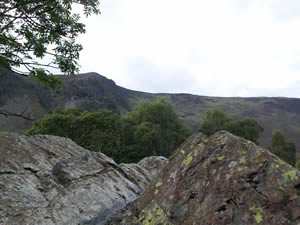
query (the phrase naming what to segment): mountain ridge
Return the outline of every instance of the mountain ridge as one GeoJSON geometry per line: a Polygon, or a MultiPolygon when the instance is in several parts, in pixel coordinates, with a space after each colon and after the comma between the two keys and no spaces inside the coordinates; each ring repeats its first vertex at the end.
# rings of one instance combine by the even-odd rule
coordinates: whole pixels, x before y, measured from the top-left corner
{"type": "MultiPolygon", "coordinates": [[[[65,108],[74,107],[82,107],[90,111],[95,111],[100,108],[105,108],[117,113],[124,114],[132,110],[137,103],[144,100],[152,100],[162,97],[172,104],[179,117],[191,128],[195,131],[197,130],[203,117],[208,109],[218,108],[234,119],[240,119],[247,116],[256,118],[261,123],[265,130],[260,141],[263,146],[268,146],[270,143],[272,132],[278,129],[282,130],[288,138],[295,142],[298,148],[298,153],[300,153],[300,141],[298,137],[300,133],[300,99],[296,98],[278,97],[218,97],[202,96],[186,93],[150,93],[131,90],[117,85],[114,81],[94,72],[66,76],[64,75],[58,75],[63,81],[62,90],[50,91],[45,87],[36,83],[28,77],[19,76],[4,68],[0,68],[0,111],[6,110],[18,114],[22,113],[26,108],[33,120],[39,119],[44,115],[53,111],[55,107],[65,108]]],[[[0,131],[10,131],[22,133],[25,130],[31,127],[32,121],[27,121],[21,118],[11,116],[7,117],[0,115],[0,131]]]]}

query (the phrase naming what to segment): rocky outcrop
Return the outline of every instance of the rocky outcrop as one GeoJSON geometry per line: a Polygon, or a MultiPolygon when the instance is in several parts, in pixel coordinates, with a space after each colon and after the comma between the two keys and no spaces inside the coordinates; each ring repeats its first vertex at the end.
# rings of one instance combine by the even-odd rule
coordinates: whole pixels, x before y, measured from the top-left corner
{"type": "Polygon", "coordinates": [[[208,138],[200,134],[194,136],[187,140],[171,157],[168,164],[164,167],[159,176],[150,183],[137,202],[126,210],[117,215],[107,224],[140,225],[223,225],[252,225],[256,224],[279,225],[287,224],[296,225],[300,224],[300,173],[268,151],[247,140],[234,136],[227,132],[222,131],[208,138]]]}
{"type": "MultiPolygon", "coordinates": [[[[0,135],[0,224],[7,225],[53,225],[104,224],[109,215],[125,206],[136,199],[144,189],[152,178],[152,171],[138,164],[123,164],[119,165],[103,154],[88,151],[77,145],[69,139],[52,136],[33,136],[29,137],[8,135],[0,135]]],[[[149,165],[156,165],[152,169],[156,171],[167,162],[164,158],[159,157],[147,159],[149,165]]]]}

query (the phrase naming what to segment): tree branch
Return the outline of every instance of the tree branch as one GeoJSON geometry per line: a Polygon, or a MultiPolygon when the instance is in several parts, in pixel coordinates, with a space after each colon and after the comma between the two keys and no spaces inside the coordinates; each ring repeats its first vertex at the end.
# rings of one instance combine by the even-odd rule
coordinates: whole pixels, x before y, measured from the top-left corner
{"type": "Polygon", "coordinates": [[[21,62],[20,65],[25,65],[23,66],[27,65],[31,67],[31,65],[39,66],[43,67],[47,67],[55,69],[59,69],[59,67],[54,66],[50,65],[54,63],[51,62],[47,64],[43,64],[35,62],[21,62]]]}

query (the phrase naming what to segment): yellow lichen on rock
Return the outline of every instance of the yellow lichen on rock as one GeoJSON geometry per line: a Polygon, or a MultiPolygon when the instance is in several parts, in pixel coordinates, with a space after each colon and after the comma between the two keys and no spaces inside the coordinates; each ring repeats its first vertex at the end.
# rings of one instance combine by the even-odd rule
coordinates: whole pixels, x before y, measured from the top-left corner
{"type": "Polygon", "coordinates": [[[211,175],[215,175],[217,171],[216,169],[213,169],[211,173],[213,174],[211,175]]]}
{"type": "Polygon", "coordinates": [[[252,162],[258,162],[258,158],[262,155],[262,151],[258,150],[257,150],[254,155],[251,159],[252,162]]]}
{"type": "Polygon", "coordinates": [[[185,166],[188,166],[192,160],[193,158],[192,153],[189,153],[187,157],[185,158],[183,162],[185,166]]]}
{"type": "Polygon", "coordinates": [[[248,152],[247,151],[243,149],[239,149],[238,152],[243,155],[244,155],[248,152]]]}
{"type": "Polygon", "coordinates": [[[271,166],[272,169],[279,168],[280,165],[275,163],[272,163],[271,166]]]}
{"type": "Polygon", "coordinates": [[[198,144],[194,151],[194,156],[197,156],[199,153],[200,152],[203,150],[204,150],[205,146],[203,143],[199,143],[201,144],[198,144]]]}
{"type": "Polygon", "coordinates": [[[243,156],[241,159],[240,157],[239,163],[241,164],[245,164],[246,162],[245,158],[243,156]]]}
{"type": "Polygon", "coordinates": [[[261,223],[263,221],[263,217],[262,213],[263,215],[263,210],[262,208],[253,206],[253,207],[250,208],[250,209],[254,214],[254,216],[256,223],[261,223]]]}
{"type": "Polygon", "coordinates": [[[166,221],[164,221],[168,216],[168,212],[166,215],[164,211],[159,205],[155,204],[153,208],[149,208],[142,212],[142,215],[140,216],[138,221],[143,225],[157,225],[159,224],[172,225],[172,224],[166,221]]]}
{"type": "Polygon", "coordinates": [[[160,180],[158,183],[157,182],[155,186],[158,187],[162,185],[163,184],[160,180]]]}
{"type": "Polygon", "coordinates": [[[289,180],[294,181],[295,181],[299,178],[298,177],[296,173],[296,170],[290,170],[286,172],[281,175],[283,176],[285,181],[288,182],[289,180]]]}
{"type": "Polygon", "coordinates": [[[221,154],[218,154],[216,157],[218,161],[219,159],[219,161],[224,159],[225,156],[221,154]]]}

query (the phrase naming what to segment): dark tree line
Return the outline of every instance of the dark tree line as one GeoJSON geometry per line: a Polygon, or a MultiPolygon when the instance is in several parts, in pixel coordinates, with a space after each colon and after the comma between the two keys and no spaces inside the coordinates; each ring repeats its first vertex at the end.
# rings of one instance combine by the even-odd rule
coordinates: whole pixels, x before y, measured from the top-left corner
{"type": "Polygon", "coordinates": [[[217,109],[211,109],[213,110],[208,110],[200,125],[199,131],[207,135],[211,135],[221,130],[226,130],[236,135],[252,141],[257,144],[259,144],[259,138],[260,134],[264,131],[263,127],[253,118],[247,117],[241,120],[235,120],[229,117],[221,111],[217,109]]]}
{"type": "MultiPolygon", "coordinates": [[[[249,118],[247,117],[241,120],[235,120],[229,117],[221,111],[217,109],[211,109],[213,110],[208,110],[200,125],[199,131],[207,135],[211,135],[218,131],[222,130],[226,130],[236,135],[244,138],[254,142],[254,143],[259,144],[259,139],[260,135],[264,130],[262,126],[253,118],[249,118]]],[[[297,167],[296,162],[296,146],[294,142],[287,140],[282,132],[278,130],[273,133],[271,146],[269,147],[270,151],[286,162],[293,166],[297,167]]],[[[300,170],[300,160],[298,163],[298,167],[300,170]]]]}
{"type": "MultiPolygon", "coordinates": [[[[108,110],[101,109],[95,112],[88,112],[78,108],[63,109],[57,109],[52,113],[33,123],[33,127],[26,132],[25,135],[40,134],[47,134],[61,136],[70,138],[78,144],[92,151],[99,151],[111,157],[118,162],[136,162],[147,156],[160,155],[167,157],[192,133],[182,122],[178,117],[170,104],[161,98],[153,102],[147,101],[142,102],[135,107],[133,111],[124,116],[119,115],[108,110]]],[[[220,130],[226,130],[236,135],[254,142],[258,144],[259,137],[263,130],[262,126],[253,118],[245,118],[241,120],[234,120],[219,110],[218,109],[208,110],[202,121],[199,130],[207,135],[211,135],[220,130]]],[[[296,161],[296,148],[295,143],[285,139],[284,134],[280,131],[276,131],[273,135],[270,150],[283,160],[295,167],[296,161]]]]}

